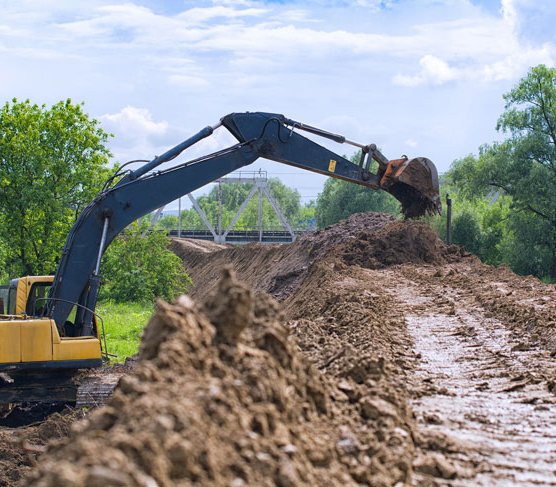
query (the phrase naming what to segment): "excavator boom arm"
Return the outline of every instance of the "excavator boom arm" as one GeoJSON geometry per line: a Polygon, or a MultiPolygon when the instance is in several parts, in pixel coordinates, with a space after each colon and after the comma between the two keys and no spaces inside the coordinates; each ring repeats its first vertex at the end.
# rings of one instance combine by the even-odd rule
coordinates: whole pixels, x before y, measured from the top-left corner
{"type": "MultiPolygon", "coordinates": [[[[54,320],[61,333],[73,307],[77,304],[77,312],[74,325],[80,336],[92,334],[92,319],[98,293],[100,260],[105,249],[116,236],[132,222],[144,215],[227,174],[252,163],[261,157],[352,182],[376,189],[381,188],[382,173],[374,174],[369,171],[371,158],[380,159],[381,153],[375,153],[376,147],[357,145],[363,149],[363,157],[358,165],[299,134],[296,129],[308,131],[340,143],[352,143],[341,136],[295,122],[277,114],[256,112],[252,113],[234,113],[226,116],[214,127],[208,127],[136,170],[128,173],[113,186],[104,190],[82,212],[68,235],[49,296],[45,314],[54,320]],[[224,150],[164,170],[154,171],[158,166],[175,158],[184,150],[211,134],[221,124],[238,139],[238,144],[224,150]]],[[[384,174],[386,166],[378,164],[384,174]]]]}

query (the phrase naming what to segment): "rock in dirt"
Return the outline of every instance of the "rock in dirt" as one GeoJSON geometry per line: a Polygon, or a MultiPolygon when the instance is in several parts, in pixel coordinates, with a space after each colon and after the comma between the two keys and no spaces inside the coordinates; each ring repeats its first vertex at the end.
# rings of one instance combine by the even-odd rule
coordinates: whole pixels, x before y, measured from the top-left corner
{"type": "Polygon", "coordinates": [[[432,453],[416,459],[414,466],[416,471],[428,475],[444,479],[453,479],[457,477],[457,470],[443,455],[436,453],[432,453]]]}

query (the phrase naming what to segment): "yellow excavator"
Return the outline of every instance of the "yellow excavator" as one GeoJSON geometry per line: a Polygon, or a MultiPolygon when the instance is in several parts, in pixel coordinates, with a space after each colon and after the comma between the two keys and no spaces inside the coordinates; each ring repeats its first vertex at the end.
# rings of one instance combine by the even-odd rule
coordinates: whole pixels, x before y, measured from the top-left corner
{"type": "Polygon", "coordinates": [[[77,369],[96,367],[102,365],[105,346],[95,310],[100,283],[100,262],[105,249],[124,228],[140,217],[229,173],[252,163],[260,157],[352,182],[376,190],[385,190],[400,200],[405,218],[441,212],[437,171],[433,163],[424,157],[389,160],[372,144],[359,144],[339,135],[289,119],[279,114],[256,112],[230,114],[137,169],[125,170],[127,163],[107,182],[104,188],[80,215],[69,233],[54,276],[37,276],[15,279],[0,288],[0,404],[19,402],[74,402],[77,391],[70,378],[77,369]],[[189,147],[212,134],[220,126],[225,127],[239,142],[226,149],[163,169],[158,166],[174,159],[189,147]],[[302,131],[340,143],[355,146],[361,150],[359,162],[352,162],[300,134],[302,131]],[[371,172],[377,162],[379,170],[371,172]]]}

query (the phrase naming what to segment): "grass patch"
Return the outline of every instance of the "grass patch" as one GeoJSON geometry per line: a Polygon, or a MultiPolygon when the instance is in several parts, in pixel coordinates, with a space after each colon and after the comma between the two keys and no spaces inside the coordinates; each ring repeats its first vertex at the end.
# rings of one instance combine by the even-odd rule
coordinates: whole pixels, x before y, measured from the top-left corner
{"type": "Polygon", "coordinates": [[[134,302],[128,303],[117,303],[110,301],[103,301],[97,304],[97,311],[104,321],[107,343],[108,353],[117,355],[117,358],[111,358],[112,361],[118,363],[125,361],[127,357],[132,356],[137,353],[139,347],[140,339],[143,330],[154,310],[154,305],[134,302]]]}

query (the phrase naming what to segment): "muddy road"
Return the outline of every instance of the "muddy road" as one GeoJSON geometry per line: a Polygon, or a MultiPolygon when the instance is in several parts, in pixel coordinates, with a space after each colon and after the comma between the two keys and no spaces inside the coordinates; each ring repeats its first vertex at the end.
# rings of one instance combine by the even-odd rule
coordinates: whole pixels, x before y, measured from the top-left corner
{"type": "MultiPolygon", "coordinates": [[[[556,485],[556,398],[553,381],[556,376],[556,364],[553,353],[542,347],[542,339],[532,344],[530,334],[510,330],[501,319],[478,303],[472,289],[455,286],[433,270],[420,268],[408,272],[414,279],[401,277],[399,272],[389,271],[386,277],[399,280],[394,298],[400,303],[418,357],[414,378],[415,390],[410,404],[418,419],[417,429],[424,436],[423,449],[440,451],[446,472],[437,471],[442,477],[454,477],[435,484],[457,486],[556,485]]],[[[417,459],[413,485],[424,485],[428,479],[420,473],[430,473],[428,464],[417,459]]],[[[452,275],[465,272],[465,268],[455,265],[447,269],[452,275]]]]}
{"type": "Polygon", "coordinates": [[[518,277],[506,268],[487,267],[455,247],[446,247],[423,222],[395,222],[389,215],[362,214],[286,246],[226,247],[198,241],[175,240],[172,245],[196,284],[188,298],[161,305],[147,327],[137,362],[104,408],[100,408],[70,428],[77,416],[54,416],[45,423],[18,430],[1,430],[0,464],[5,474],[0,485],[15,485],[24,474],[21,485],[293,485],[454,486],[556,485],[556,289],[533,278],[518,277]],[[45,447],[49,430],[56,441],[45,447]]]}

